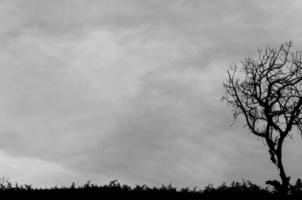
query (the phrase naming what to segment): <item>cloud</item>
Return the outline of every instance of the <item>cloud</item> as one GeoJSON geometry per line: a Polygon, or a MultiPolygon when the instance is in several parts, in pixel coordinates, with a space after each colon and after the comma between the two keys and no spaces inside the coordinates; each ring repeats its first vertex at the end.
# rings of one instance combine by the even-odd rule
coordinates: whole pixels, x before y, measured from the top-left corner
{"type": "Polygon", "coordinates": [[[0,159],[1,177],[6,178],[13,184],[15,183],[22,184],[32,184],[39,187],[47,187],[56,185],[59,186],[65,185],[69,185],[74,182],[78,185],[82,185],[92,178],[100,184],[104,184],[108,183],[111,179],[101,174],[85,173],[86,174],[81,173],[65,168],[58,164],[36,158],[22,157],[12,157],[1,151],[0,155],[0,159]]]}
{"type": "MultiPolygon", "coordinates": [[[[249,177],[262,184],[265,176],[274,176],[264,145],[239,125],[231,127],[232,118],[229,110],[220,100],[223,93],[222,85],[227,67],[266,44],[277,45],[285,40],[293,39],[298,48],[301,43],[301,29],[299,25],[301,3],[295,1],[278,3],[254,1],[152,1],[67,1],[19,1],[0,1],[0,20],[3,25],[0,29],[0,91],[2,95],[0,99],[0,146],[3,153],[3,163],[12,163],[16,165],[28,165],[29,176],[23,175],[23,171],[9,171],[10,165],[0,167],[0,173],[6,174],[17,180],[38,184],[65,183],[73,178],[81,181],[90,176],[93,181],[102,182],[113,177],[132,184],[141,183],[155,184],[159,185],[171,182],[179,186],[190,186],[227,181],[243,177],[249,177]],[[35,174],[33,164],[41,165],[41,173],[35,174]],[[45,176],[47,169],[53,172],[54,176],[45,176]],[[63,178],[58,177],[64,173],[69,174],[63,178]],[[38,177],[42,177],[37,181],[33,181],[38,177]]],[[[298,167],[289,167],[293,175],[298,173],[298,167]]],[[[288,151],[296,151],[300,147],[295,143],[288,151]]]]}

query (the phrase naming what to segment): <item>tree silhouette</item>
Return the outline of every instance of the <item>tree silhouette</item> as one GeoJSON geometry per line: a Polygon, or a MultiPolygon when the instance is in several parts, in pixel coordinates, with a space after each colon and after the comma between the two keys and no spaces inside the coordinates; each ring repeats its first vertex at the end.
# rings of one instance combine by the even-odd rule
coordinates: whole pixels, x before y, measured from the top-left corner
{"type": "MultiPolygon", "coordinates": [[[[234,118],[236,120],[238,116],[243,116],[249,131],[255,135],[264,139],[267,145],[271,160],[278,169],[281,180],[279,189],[281,193],[286,194],[288,193],[290,177],[287,176],[282,161],[282,148],[284,140],[289,136],[294,127],[302,134],[302,76],[302,62],[301,51],[297,51],[292,50],[292,42],[283,43],[278,49],[268,47],[264,49],[259,49],[256,57],[247,57],[242,60],[239,68],[236,64],[227,71],[228,77],[223,86],[225,90],[225,94],[222,99],[230,105],[231,105],[234,118]]],[[[268,182],[268,184],[274,182],[276,186],[276,181],[272,181],[268,182]]]]}

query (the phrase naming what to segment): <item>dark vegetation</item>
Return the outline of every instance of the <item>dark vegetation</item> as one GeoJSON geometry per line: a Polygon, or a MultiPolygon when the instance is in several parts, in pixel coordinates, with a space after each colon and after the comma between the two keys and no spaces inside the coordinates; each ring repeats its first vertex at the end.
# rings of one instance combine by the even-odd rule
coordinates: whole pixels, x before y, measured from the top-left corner
{"type": "Polygon", "coordinates": [[[185,199],[238,199],[302,199],[302,183],[300,179],[297,180],[296,184],[290,186],[289,193],[288,195],[284,196],[270,187],[261,187],[249,181],[233,182],[230,184],[223,183],[222,185],[215,187],[211,184],[202,189],[193,188],[177,188],[170,185],[158,187],[151,187],[144,185],[129,186],[124,184],[120,184],[117,180],[111,181],[109,184],[101,186],[93,184],[89,181],[85,184],[81,186],[76,186],[74,182],[68,187],[64,186],[58,187],[57,186],[49,188],[36,188],[30,185],[23,185],[13,184],[4,178],[0,184],[0,197],[12,197],[16,196],[20,197],[46,197],[57,198],[68,197],[66,198],[78,197],[88,199],[107,199],[108,197],[113,198],[137,198],[141,199],[156,198],[185,199]]]}

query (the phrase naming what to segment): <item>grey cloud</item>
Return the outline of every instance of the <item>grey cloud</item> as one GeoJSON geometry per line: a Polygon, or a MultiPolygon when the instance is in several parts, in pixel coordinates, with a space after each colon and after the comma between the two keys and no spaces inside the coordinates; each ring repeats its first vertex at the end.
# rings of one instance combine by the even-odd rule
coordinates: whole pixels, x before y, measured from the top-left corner
{"type": "MultiPolygon", "coordinates": [[[[16,158],[24,157],[40,159],[54,163],[79,174],[98,174],[102,177],[114,177],[132,183],[164,184],[171,182],[179,186],[205,184],[212,182],[218,183],[236,178],[251,177],[260,183],[267,173],[273,168],[267,160],[266,151],[260,141],[250,135],[240,125],[231,127],[232,118],[229,110],[220,100],[223,93],[222,86],[226,68],[260,46],[267,44],[275,45],[285,40],[294,39],[298,47],[301,43],[299,23],[300,3],[296,1],[278,3],[254,1],[128,1],[67,1],[1,1],[0,6],[4,14],[0,14],[0,20],[3,25],[0,30],[1,50],[0,58],[1,80],[0,90],[3,96],[0,100],[1,111],[0,116],[1,122],[0,137],[1,150],[16,158]]],[[[295,144],[291,151],[295,151],[300,148],[295,144]]],[[[295,175],[298,170],[292,166],[291,170],[295,175]]],[[[294,158],[300,157],[295,153],[294,158]]]]}

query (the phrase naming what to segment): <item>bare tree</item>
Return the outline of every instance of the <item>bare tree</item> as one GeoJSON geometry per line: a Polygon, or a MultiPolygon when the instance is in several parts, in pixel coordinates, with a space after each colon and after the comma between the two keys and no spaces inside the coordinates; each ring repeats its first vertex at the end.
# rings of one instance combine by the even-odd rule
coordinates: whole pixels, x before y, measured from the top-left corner
{"type": "MultiPolygon", "coordinates": [[[[292,41],[281,45],[278,49],[271,48],[259,49],[257,57],[247,57],[241,61],[240,68],[236,65],[232,67],[228,70],[228,77],[223,86],[225,90],[225,94],[223,98],[232,108],[234,119],[237,119],[238,116],[243,116],[249,131],[255,135],[264,139],[267,145],[271,160],[278,169],[281,180],[279,184],[280,193],[288,193],[290,177],[287,176],[282,161],[282,148],[284,139],[290,136],[291,132],[295,129],[302,134],[302,62],[301,51],[292,51],[292,41]]],[[[267,181],[268,184],[274,182],[275,186],[277,181],[267,181]]]]}

